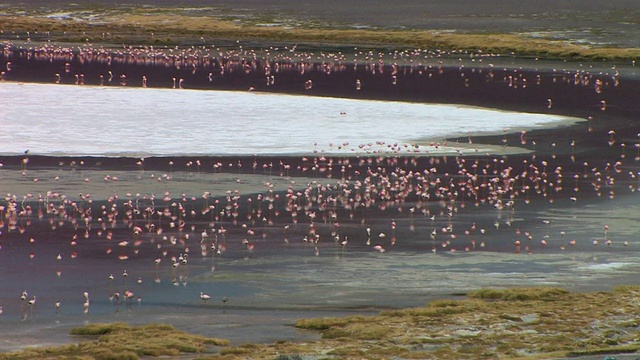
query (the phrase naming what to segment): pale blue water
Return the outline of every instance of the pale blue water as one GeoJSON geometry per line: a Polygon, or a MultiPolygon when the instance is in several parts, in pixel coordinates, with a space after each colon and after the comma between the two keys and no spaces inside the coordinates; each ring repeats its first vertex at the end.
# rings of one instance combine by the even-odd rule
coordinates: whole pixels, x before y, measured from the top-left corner
{"type": "Polygon", "coordinates": [[[267,94],[245,92],[115,88],[65,85],[21,84],[5,82],[0,84],[0,138],[2,154],[21,154],[28,148],[32,154],[53,155],[150,156],[155,155],[242,155],[265,154],[307,154],[315,152],[351,154],[375,151],[390,152],[388,145],[421,143],[420,152],[438,152],[430,143],[447,137],[474,135],[490,132],[517,131],[579,120],[560,116],[514,112],[450,105],[373,101],[267,94]]]}

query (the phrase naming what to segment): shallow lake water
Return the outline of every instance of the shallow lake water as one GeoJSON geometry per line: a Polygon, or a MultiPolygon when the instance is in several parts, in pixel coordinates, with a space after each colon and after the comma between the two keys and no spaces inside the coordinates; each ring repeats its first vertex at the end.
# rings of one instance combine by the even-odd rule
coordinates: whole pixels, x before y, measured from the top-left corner
{"type": "MultiPolygon", "coordinates": [[[[364,223],[343,219],[340,232],[349,238],[346,247],[335,243],[329,235],[332,224],[317,223],[322,239],[318,244],[305,241],[310,222],[290,223],[284,215],[272,225],[246,220],[238,223],[193,221],[194,228],[180,233],[165,224],[163,233],[147,232],[137,236],[121,223],[100,233],[100,222],[95,222],[86,239],[84,225],[75,230],[71,221],[49,221],[55,216],[34,217],[28,226],[23,219],[24,233],[4,226],[1,251],[3,294],[0,298],[4,313],[0,321],[3,338],[0,349],[8,350],[30,345],[40,345],[73,341],[67,334],[71,327],[94,322],[123,321],[135,324],[165,322],[191,332],[230,339],[234,343],[318,338],[316,333],[297,330],[291,326],[297,318],[375,313],[378,309],[418,306],[436,298],[456,298],[468,291],[484,287],[557,286],[579,291],[609,290],[617,284],[635,283],[639,269],[640,241],[635,215],[639,209],[637,192],[624,192],[614,199],[586,196],[578,201],[559,199],[552,206],[541,198],[500,211],[488,204],[458,208],[453,218],[437,212],[439,206],[431,207],[434,217],[390,210],[385,213],[372,212],[364,223]],[[210,250],[201,232],[205,230],[221,244],[222,236],[211,230],[227,228],[222,254],[210,250]],[[38,300],[32,307],[19,298],[24,289],[38,300]],[[114,299],[114,294],[129,290],[134,294],[131,300],[114,299]],[[188,255],[188,262],[173,266],[170,258],[188,255]],[[83,292],[89,292],[90,305],[85,313],[83,292]],[[200,300],[200,291],[213,296],[209,301],[200,300]],[[452,226],[455,239],[440,229],[452,226]],[[530,241],[517,233],[518,228],[531,235],[530,241]],[[513,246],[518,238],[529,251],[513,246]],[[393,246],[380,233],[395,237],[393,246]],[[248,239],[255,246],[249,251],[243,242],[248,239]],[[373,245],[383,245],[385,252],[374,251],[373,245]],[[246,228],[255,230],[255,235],[245,235],[246,228]],[[468,236],[462,230],[478,227],[468,236]],[[107,239],[107,231],[113,231],[113,239],[107,239]],[[367,226],[374,236],[367,237],[367,226]],[[131,242],[121,247],[119,241],[131,242]]],[[[186,178],[204,188],[225,176],[218,174],[177,174],[163,185],[172,192],[187,191],[187,198],[201,194],[202,188],[184,185],[186,178]]],[[[34,183],[16,170],[2,170],[4,189],[29,193],[34,183]]],[[[250,198],[250,188],[260,193],[261,181],[286,184],[291,181],[275,176],[235,174],[248,186],[239,195],[250,198]]],[[[147,183],[146,177],[123,177],[121,189],[147,183]]],[[[122,190],[93,192],[96,203],[122,190]]],[[[83,175],[100,179],[101,171],[86,170],[83,175]]],[[[226,193],[213,187],[212,198],[226,193]]],[[[82,202],[69,188],[70,199],[82,202]]],[[[70,175],[71,170],[58,170],[57,174],[70,175]]],[[[83,192],[85,183],[71,188],[83,192]]],[[[315,180],[298,178],[299,183],[315,180]]],[[[28,170],[29,177],[38,171],[28,170]]]]}
{"type": "Polygon", "coordinates": [[[199,91],[180,89],[148,89],[113,87],[0,83],[0,110],[2,154],[22,154],[27,149],[33,154],[62,156],[85,155],[108,156],[142,156],[311,154],[315,151],[332,154],[394,153],[387,145],[423,144],[417,151],[438,153],[443,150],[428,144],[448,137],[486,134],[504,131],[516,132],[547,126],[563,125],[582,120],[565,116],[508,111],[455,105],[362,100],[226,91],[199,91]]]}
{"type": "MultiPolygon", "coordinates": [[[[607,110],[590,84],[571,82],[576,76],[544,73],[540,85],[517,90],[504,81],[487,82],[487,75],[476,73],[468,89],[458,70],[445,69],[442,81],[423,88],[443,92],[460,103],[460,96],[476,104],[488,93],[510,111],[442,104],[409,103],[243,92],[37,84],[0,82],[0,114],[2,217],[0,241],[1,283],[0,351],[78,340],[67,335],[70,328],[88,323],[122,321],[135,324],[166,322],[184,330],[229,339],[233,344],[319,338],[317,333],[296,330],[292,325],[299,318],[373,313],[384,308],[420,306],[436,298],[459,298],[466,292],[483,287],[558,286],[581,291],[609,290],[617,284],[637,284],[640,247],[638,215],[639,165],[637,120],[624,117],[634,113],[635,102],[626,100],[627,80],[605,86],[607,110]],[[460,136],[456,141],[475,140],[465,148],[455,143],[438,147],[429,143],[460,136]],[[529,153],[505,155],[507,146],[522,145],[529,153]],[[201,292],[213,297],[202,301],[201,292]]],[[[408,90],[438,79],[424,74],[406,78],[408,90]]]]}

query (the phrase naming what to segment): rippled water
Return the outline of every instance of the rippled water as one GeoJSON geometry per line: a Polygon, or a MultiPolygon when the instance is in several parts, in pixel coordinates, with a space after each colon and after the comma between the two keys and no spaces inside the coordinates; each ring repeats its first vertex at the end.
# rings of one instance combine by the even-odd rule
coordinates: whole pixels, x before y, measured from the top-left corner
{"type": "Polygon", "coordinates": [[[0,138],[3,154],[21,154],[28,148],[32,154],[57,155],[76,155],[137,156],[189,154],[199,155],[307,154],[317,151],[348,154],[372,151],[390,152],[388,145],[422,143],[421,152],[437,152],[428,142],[455,135],[475,135],[507,129],[514,131],[577,120],[561,116],[504,111],[449,105],[356,100],[239,92],[116,88],[82,86],[2,83],[0,87],[0,138]]]}

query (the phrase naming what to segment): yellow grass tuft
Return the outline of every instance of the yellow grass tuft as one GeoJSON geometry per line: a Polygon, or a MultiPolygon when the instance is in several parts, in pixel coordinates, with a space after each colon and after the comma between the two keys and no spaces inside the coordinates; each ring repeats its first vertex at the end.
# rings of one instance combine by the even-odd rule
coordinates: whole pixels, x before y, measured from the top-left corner
{"type": "Polygon", "coordinates": [[[134,327],[123,323],[112,323],[110,324],[92,324],[72,329],[71,334],[81,336],[98,336],[95,340],[82,342],[76,345],[68,345],[56,347],[34,348],[18,352],[0,354],[0,360],[45,359],[133,360],[148,356],[169,356],[174,357],[184,353],[201,353],[209,346],[228,346],[229,342],[223,339],[207,338],[203,336],[190,334],[177,330],[170,325],[160,324],[152,324],[134,327]]]}

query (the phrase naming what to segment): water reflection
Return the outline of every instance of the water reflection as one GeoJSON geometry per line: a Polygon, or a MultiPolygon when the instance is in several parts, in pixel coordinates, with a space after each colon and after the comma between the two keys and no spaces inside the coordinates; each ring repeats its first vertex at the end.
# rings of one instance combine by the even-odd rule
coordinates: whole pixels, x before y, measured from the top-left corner
{"type": "MultiPolygon", "coordinates": [[[[488,132],[519,131],[545,126],[566,125],[579,119],[562,116],[503,111],[448,105],[391,102],[220,91],[175,91],[155,89],[145,90],[122,88],[58,86],[52,85],[1,83],[0,94],[4,100],[0,106],[3,129],[0,138],[4,144],[2,152],[6,154],[21,154],[28,148],[31,154],[50,155],[146,156],[159,155],[195,155],[311,154],[315,152],[349,155],[359,154],[438,153],[459,149],[452,142],[447,150],[442,141],[445,137],[470,135],[477,136],[488,132]],[[43,121],[53,115],[52,121],[43,121]]],[[[476,150],[486,151],[487,147],[475,145],[476,150]]]]}

